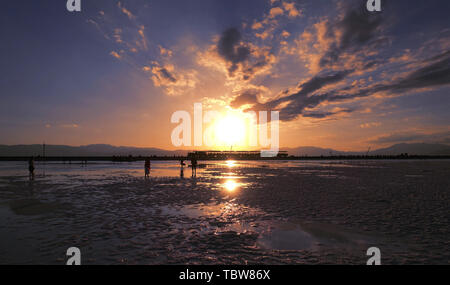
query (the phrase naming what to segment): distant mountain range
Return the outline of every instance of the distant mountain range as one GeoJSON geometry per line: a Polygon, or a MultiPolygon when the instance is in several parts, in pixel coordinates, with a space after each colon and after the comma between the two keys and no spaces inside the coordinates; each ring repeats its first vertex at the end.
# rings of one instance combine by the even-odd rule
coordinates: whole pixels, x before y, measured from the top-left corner
{"type": "Polygon", "coordinates": [[[419,143],[409,144],[403,143],[401,144],[396,144],[387,148],[384,148],[373,151],[371,154],[376,155],[380,154],[395,155],[402,153],[414,154],[421,155],[450,155],[450,145],[440,144],[419,143]]]}
{"type": "MultiPolygon", "coordinates": [[[[182,150],[172,151],[156,148],[142,148],[136,147],[114,146],[106,144],[91,144],[93,145],[79,146],[55,145],[45,145],[45,152],[46,156],[126,156],[130,155],[135,156],[151,156],[149,155],[163,156],[184,155],[188,152],[182,150]]],[[[33,144],[31,145],[0,145],[0,156],[43,156],[43,145],[37,144],[33,144]]]]}
{"type": "MultiPolygon", "coordinates": [[[[126,156],[130,155],[135,156],[149,156],[153,155],[160,156],[187,155],[187,150],[177,150],[173,151],[156,148],[144,148],[136,147],[114,146],[106,144],[92,144],[94,145],[78,146],[54,145],[46,145],[46,156],[126,156]]],[[[443,144],[418,143],[410,144],[402,143],[404,144],[396,144],[386,148],[377,149],[369,152],[369,155],[396,155],[404,153],[411,155],[450,155],[450,146],[443,144]]],[[[291,155],[300,156],[318,156],[341,155],[359,155],[368,153],[366,152],[352,152],[340,151],[332,149],[305,146],[294,148],[282,148],[291,155]]],[[[38,156],[43,154],[43,146],[38,144],[31,145],[0,145],[0,156],[6,157],[11,156],[38,156]]]]}
{"type": "MultiPolygon", "coordinates": [[[[450,146],[443,144],[415,143],[408,144],[403,142],[402,144],[396,144],[389,147],[372,150],[369,153],[369,155],[397,155],[401,154],[406,153],[410,155],[450,155],[450,146]]],[[[366,154],[368,151],[362,152],[350,152],[314,147],[306,147],[289,148],[285,149],[290,155],[303,156],[318,156],[341,155],[359,155],[366,154]]]]}

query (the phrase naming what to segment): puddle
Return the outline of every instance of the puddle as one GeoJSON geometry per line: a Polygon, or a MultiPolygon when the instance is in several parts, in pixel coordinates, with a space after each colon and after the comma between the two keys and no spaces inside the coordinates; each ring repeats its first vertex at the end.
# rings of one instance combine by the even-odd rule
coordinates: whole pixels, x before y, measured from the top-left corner
{"type": "Polygon", "coordinates": [[[166,206],[162,206],[161,209],[163,215],[178,216],[182,215],[186,216],[190,218],[213,217],[225,217],[231,215],[240,215],[245,213],[245,215],[255,215],[261,212],[251,208],[236,204],[232,202],[227,202],[225,203],[194,204],[178,207],[166,206]]]}
{"type": "Polygon", "coordinates": [[[305,231],[298,225],[290,223],[285,223],[279,225],[275,228],[264,233],[260,234],[260,235],[257,241],[257,245],[263,248],[269,249],[282,250],[300,250],[309,249],[313,250],[318,241],[314,236],[309,233],[305,231]]]}
{"type": "Polygon", "coordinates": [[[285,250],[310,250],[315,251],[323,248],[338,247],[340,248],[345,247],[350,250],[359,248],[363,248],[374,242],[374,238],[362,234],[349,231],[330,224],[308,223],[300,223],[284,222],[280,223],[272,220],[270,230],[259,235],[258,244],[266,249],[285,250]]]}
{"type": "Polygon", "coordinates": [[[15,200],[7,202],[7,204],[12,212],[18,215],[37,215],[46,214],[54,211],[60,208],[61,205],[54,203],[43,203],[38,200],[34,199],[21,199],[19,200],[15,200]]]}
{"type": "Polygon", "coordinates": [[[367,246],[371,243],[374,243],[374,238],[358,233],[346,230],[332,224],[306,223],[276,220],[270,219],[268,214],[259,210],[228,202],[216,204],[213,203],[204,205],[199,204],[189,205],[181,207],[171,207],[167,206],[161,207],[162,214],[172,216],[180,217],[184,216],[191,219],[190,226],[185,224],[181,225],[177,228],[182,228],[186,226],[191,227],[199,224],[208,225],[200,231],[205,234],[213,232],[216,234],[231,233],[242,234],[255,234],[257,237],[255,246],[259,248],[271,250],[305,250],[316,251],[324,248],[337,247],[345,247],[351,250],[367,246]]]}

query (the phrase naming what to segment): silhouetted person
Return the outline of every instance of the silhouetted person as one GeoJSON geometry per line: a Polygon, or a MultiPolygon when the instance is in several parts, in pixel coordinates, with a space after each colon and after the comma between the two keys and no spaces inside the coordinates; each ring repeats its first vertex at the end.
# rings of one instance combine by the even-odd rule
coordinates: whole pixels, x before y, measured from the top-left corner
{"type": "Polygon", "coordinates": [[[196,176],[197,164],[197,159],[198,158],[194,157],[191,159],[192,175],[193,177],[196,176]]]}
{"type": "Polygon", "coordinates": [[[185,164],[183,159],[181,159],[180,162],[180,178],[184,178],[184,168],[185,164]]]}
{"type": "Polygon", "coordinates": [[[145,177],[148,178],[150,174],[151,164],[150,160],[151,159],[147,158],[146,157],[144,166],[145,170],[145,177]]]}
{"type": "Polygon", "coordinates": [[[34,164],[34,159],[31,157],[28,162],[29,177],[31,181],[32,180],[33,180],[35,175],[34,172],[35,169],[34,164]]]}

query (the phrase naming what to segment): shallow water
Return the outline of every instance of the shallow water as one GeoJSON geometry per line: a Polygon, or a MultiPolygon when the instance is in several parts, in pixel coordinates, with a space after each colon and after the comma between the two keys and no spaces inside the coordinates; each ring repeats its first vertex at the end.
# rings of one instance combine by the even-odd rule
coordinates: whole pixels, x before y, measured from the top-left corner
{"type": "Polygon", "coordinates": [[[449,195],[449,160],[421,161],[362,161],[216,161],[200,162],[196,177],[191,177],[191,168],[185,167],[182,172],[177,161],[152,161],[151,178],[143,179],[143,162],[121,163],[91,162],[87,164],[36,163],[36,180],[29,181],[26,162],[0,162],[0,264],[65,264],[65,250],[72,246],[80,247],[84,264],[281,264],[294,263],[298,264],[337,263],[365,264],[367,247],[380,246],[384,263],[448,263],[450,254],[448,249],[449,223],[448,209],[449,195]]]}

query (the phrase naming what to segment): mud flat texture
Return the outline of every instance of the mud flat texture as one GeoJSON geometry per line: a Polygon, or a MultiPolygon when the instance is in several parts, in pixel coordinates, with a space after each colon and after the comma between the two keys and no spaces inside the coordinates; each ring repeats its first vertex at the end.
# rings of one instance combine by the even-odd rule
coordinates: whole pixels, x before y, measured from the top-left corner
{"type": "Polygon", "coordinates": [[[25,172],[0,169],[0,264],[66,264],[66,249],[75,246],[81,249],[82,264],[366,264],[366,250],[373,246],[380,248],[382,264],[450,264],[450,211],[450,160],[412,160],[407,161],[324,161],[294,162],[288,161],[266,162],[200,162],[197,178],[192,178],[189,168],[184,169],[182,178],[177,163],[153,164],[156,174],[145,180],[140,166],[94,165],[86,167],[62,165],[47,167],[47,173],[41,174],[39,164],[35,181],[29,181],[25,172]]]}

